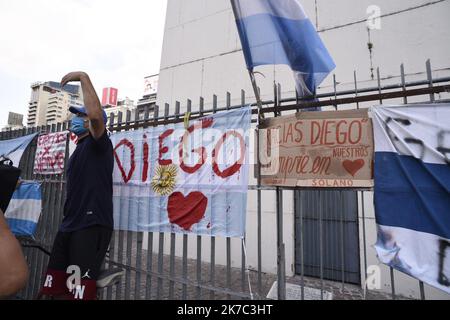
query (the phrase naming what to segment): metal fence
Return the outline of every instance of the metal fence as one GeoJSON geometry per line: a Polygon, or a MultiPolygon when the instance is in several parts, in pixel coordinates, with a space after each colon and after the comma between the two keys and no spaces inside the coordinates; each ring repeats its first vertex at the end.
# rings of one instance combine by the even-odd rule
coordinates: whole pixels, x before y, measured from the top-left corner
{"type": "MultiPolygon", "coordinates": [[[[233,246],[230,237],[224,240],[225,247],[217,245],[215,237],[198,236],[194,238],[178,234],[150,233],[114,231],[105,265],[106,268],[121,267],[126,270],[126,274],[117,286],[107,288],[101,295],[105,299],[264,299],[273,280],[278,280],[278,299],[286,299],[285,249],[283,227],[286,223],[295,223],[295,272],[300,280],[301,298],[305,298],[306,277],[316,279],[321,298],[324,298],[325,280],[341,281],[342,290],[352,282],[361,285],[359,270],[359,261],[364,264],[363,275],[368,269],[364,193],[371,189],[348,189],[344,190],[287,188],[262,186],[258,184],[249,186],[249,192],[256,197],[256,239],[242,239],[239,247],[233,246]],[[277,258],[272,261],[277,268],[277,276],[271,276],[263,272],[264,249],[262,245],[263,226],[262,192],[274,193],[276,200],[276,225],[270,226],[271,230],[276,233],[277,258]],[[284,192],[294,192],[295,221],[283,221],[283,196],[284,192]],[[247,266],[245,242],[256,243],[257,264],[249,271],[247,266]],[[351,264],[346,256],[347,246],[358,238],[355,250],[362,246],[363,258],[351,264]],[[241,259],[239,268],[232,267],[232,253],[237,252],[241,259]],[[225,256],[225,265],[216,264],[217,255],[225,256]],[[332,231],[326,231],[328,220],[333,221],[332,231]],[[325,203],[336,209],[335,218],[325,203]],[[195,259],[189,258],[188,251],[195,251],[195,259]],[[307,204],[319,203],[318,208],[307,204]],[[359,242],[359,229],[363,233],[359,242]],[[356,216],[347,213],[356,211],[356,216]],[[333,251],[336,257],[329,257],[333,251]],[[358,217],[363,222],[360,227],[358,217]]],[[[298,97],[282,98],[280,85],[274,85],[274,96],[272,101],[263,101],[265,115],[279,116],[285,113],[314,107],[345,108],[360,108],[365,103],[376,104],[400,99],[406,104],[409,97],[417,97],[424,102],[438,102],[434,95],[450,91],[450,77],[433,79],[430,62],[426,62],[425,80],[406,82],[403,64],[400,69],[400,83],[384,85],[377,69],[377,87],[359,88],[355,71],[354,76],[354,86],[352,90],[339,91],[335,76],[333,91],[317,95],[317,101],[300,101],[298,97]]],[[[36,144],[36,138],[26,150],[20,164],[23,179],[42,181],[43,209],[35,241],[49,251],[62,218],[62,210],[65,199],[65,175],[42,176],[33,174],[33,167],[36,144]]],[[[182,122],[184,114],[179,113],[181,104],[176,102],[173,115],[168,112],[172,109],[166,103],[160,115],[160,107],[146,107],[143,117],[139,117],[138,110],[134,116],[129,112],[110,116],[109,131],[114,132],[182,122]]],[[[18,294],[18,298],[33,299],[41,286],[49,256],[32,245],[30,241],[24,250],[31,272],[27,287],[18,294]]],[[[231,95],[227,92],[224,106],[219,106],[217,96],[213,96],[211,109],[204,109],[204,99],[200,98],[196,110],[189,99],[186,103],[186,112],[191,112],[191,119],[225,110],[239,108],[247,104],[245,92],[241,91],[240,104],[231,106],[231,95]]],[[[68,123],[30,128],[0,133],[0,140],[13,138],[36,132],[42,133],[66,130],[68,123]]],[[[396,298],[394,271],[390,269],[392,299],[396,298]]],[[[425,298],[423,283],[419,282],[421,298],[425,298]]],[[[252,110],[255,124],[257,110],[254,104],[252,110]]]]}

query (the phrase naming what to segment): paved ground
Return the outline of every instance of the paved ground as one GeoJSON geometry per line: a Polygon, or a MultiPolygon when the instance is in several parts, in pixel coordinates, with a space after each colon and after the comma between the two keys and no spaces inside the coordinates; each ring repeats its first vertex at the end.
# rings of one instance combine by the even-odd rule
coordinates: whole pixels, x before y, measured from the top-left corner
{"type": "MultiPolygon", "coordinates": [[[[135,253],[138,252],[136,234],[132,234],[131,245],[127,248],[126,234],[121,240],[122,244],[122,257],[118,256],[117,240],[113,256],[113,260],[128,271],[119,284],[102,291],[102,299],[186,299],[190,300],[227,299],[250,299],[252,294],[255,299],[265,299],[276,279],[276,275],[261,273],[261,287],[258,286],[258,273],[254,271],[244,272],[239,268],[232,268],[230,274],[230,282],[227,286],[227,267],[216,265],[213,269],[215,280],[211,281],[211,263],[201,263],[200,282],[197,277],[197,261],[188,258],[186,268],[183,273],[183,259],[174,257],[173,264],[173,277],[171,277],[171,265],[170,256],[164,255],[159,266],[157,253],[147,257],[147,252],[143,249],[139,260],[135,253]],[[133,253],[127,260],[127,251],[133,253]],[[186,277],[182,277],[185,271],[186,277]],[[251,285],[252,291],[248,290],[251,285]]],[[[371,291],[365,297],[363,290],[358,286],[347,284],[343,287],[342,283],[304,277],[305,299],[321,299],[321,287],[324,299],[328,297],[327,293],[331,293],[333,299],[338,300],[387,299],[392,299],[389,294],[371,291]]],[[[303,280],[298,276],[287,278],[288,293],[293,291],[289,284],[301,285],[303,280]]],[[[295,289],[300,300],[300,289],[295,289]]],[[[396,299],[402,299],[398,295],[396,299]]],[[[22,299],[27,296],[21,295],[22,299]]]]}
{"type": "MultiPolygon", "coordinates": [[[[207,263],[201,263],[201,281],[197,282],[197,260],[187,260],[187,283],[183,286],[183,262],[181,258],[174,258],[174,276],[170,278],[170,257],[164,254],[162,265],[158,266],[158,255],[154,254],[149,260],[145,254],[140,259],[140,267],[135,267],[139,262],[134,254],[129,260],[122,260],[123,264],[129,266],[126,276],[122,278],[121,284],[112,287],[109,293],[104,289],[103,298],[118,299],[206,299],[250,299],[249,276],[253,295],[255,299],[265,299],[276,278],[276,275],[261,273],[261,287],[258,289],[258,272],[252,271],[244,274],[244,280],[242,284],[242,272],[240,268],[232,268],[230,286],[227,286],[227,271],[225,266],[215,266],[214,271],[215,277],[212,283],[211,278],[211,265],[207,263]],[[136,273],[136,268],[142,271],[136,273]],[[159,273],[164,276],[158,278],[159,273]],[[162,269],[158,271],[158,267],[162,269]]],[[[364,293],[361,287],[349,284],[342,287],[342,283],[311,278],[304,277],[304,287],[319,289],[320,290],[306,289],[307,297],[311,299],[321,299],[320,289],[324,289],[324,297],[327,297],[326,292],[332,293],[334,300],[359,300],[364,299],[364,293]]],[[[391,295],[383,293],[371,291],[366,294],[366,299],[391,299],[391,295]]],[[[287,283],[301,285],[301,279],[298,275],[287,279],[287,283]]],[[[116,247],[114,260],[119,261],[116,247]]],[[[136,252],[134,245],[137,241],[133,241],[132,252],[136,252]]]]}

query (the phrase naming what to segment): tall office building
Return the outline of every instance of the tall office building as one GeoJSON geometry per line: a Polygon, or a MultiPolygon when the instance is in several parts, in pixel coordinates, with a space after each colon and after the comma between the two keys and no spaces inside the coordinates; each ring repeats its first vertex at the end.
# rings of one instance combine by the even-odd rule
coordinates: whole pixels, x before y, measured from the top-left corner
{"type": "Polygon", "coordinates": [[[139,119],[144,119],[145,109],[148,106],[149,111],[152,112],[156,104],[157,93],[159,76],[157,73],[156,75],[152,75],[144,77],[144,90],[142,98],[139,99],[137,103],[137,107],[139,111],[139,119]]]}
{"type": "Polygon", "coordinates": [[[27,124],[29,126],[35,126],[50,125],[69,120],[69,107],[72,105],[83,105],[83,100],[81,88],[77,85],[67,85],[61,88],[60,83],[49,81],[47,82],[38,82],[31,85],[32,92],[29,104],[27,124]]]}
{"type": "Polygon", "coordinates": [[[118,115],[120,111],[123,114],[122,119],[124,122],[126,119],[126,115],[127,111],[131,111],[131,116],[130,120],[134,120],[134,112],[136,108],[134,101],[127,97],[126,98],[121,100],[117,100],[116,105],[114,106],[108,105],[104,106],[104,109],[108,116],[108,124],[110,120],[110,115],[113,114],[116,118],[118,115]]]}
{"type": "Polygon", "coordinates": [[[127,112],[131,112],[130,120],[134,121],[136,117],[136,109],[138,112],[138,119],[143,120],[146,106],[148,105],[149,111],[153,111],[156,101],[156,96],[158,79],[158,75],[144,77],[144,90],[142,98],[138,100],[137,105],[133,99],[126,97],[123,99],[118,99],[118,89],[109,87],[103,89],[102,100],[102,105],[110,120],[110,116],[112,113],[116,117],[118,116],[119,112],[122,113],[122,120],[125,121],[127,112]]]}
{"type": "Polygon", "coordinates": [[[2,131],[7,131],[11,130],[22,129],[23,127],[23,120],[24,116],[25,115],[12,112],[9,112],[8,115],[8,119],[7,124],[3,129],[2,127],[2,131]]]}

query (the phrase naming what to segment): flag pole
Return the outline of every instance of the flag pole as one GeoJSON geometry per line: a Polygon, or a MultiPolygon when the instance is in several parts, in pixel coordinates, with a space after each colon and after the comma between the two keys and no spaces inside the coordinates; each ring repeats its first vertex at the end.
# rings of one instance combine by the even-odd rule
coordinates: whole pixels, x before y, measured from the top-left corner
{"type": "MultiPolygon", "coordinates": [[[[260,120],[264,119],[264,116],[262,112],[262,103],[259,92],[256,82],[253,70],[249,68],[248,71],[252,85],[257,105],[258,111],[257,129],[259,127],[260,121],[260,120]]],[[[234,0],[230,0],[231,5],[232,9],[236,22],[237,22],[238,15],[236,5],[234,0]]]]}
{"type": "MultiPolygon", "coordinates": [[[[257,192],[258,214],[258,228],[260,227],[261,205],[261,184],[262,180],[261,167],[261,148],[260,144],[261,140],[261,133],[265,134],[261,126],[264,119],[264,115],[262,109],[262,103],[259,90],[257,86],[252,62],[247,60],[244,45],[243,46],[244,56],[246,60],[247,67],[252,85],[258,109],[258,113],[256,131],[256,166],[255,171],[257,175],[257,192]]],[[[284,259],[285,246],[281,239],[281,242],[277,240],[277,252],[278,260],[277,264],[278,282],[278,298],[284,300],[286,296],[286,285],[284,259]]],[[[245,28],[240,28],[239,25],[240,21],[238,19],[240,15],[236,3],[239,0],[230,0],[232,8],[234,14],[241,43],[245,42],[243,38],[246,38],[245,32],[245,28]]],[[[277,202],[277,223],[278,227],[282,226],[282,211],[278,200],[277,202]]],[[[282,232],[279,227],[277,230],[277,238],[282,237],[282,232]]],[[[261,266],[258,262],[258,271],[261,272],[261,266]]],[[[277,187],[277,200],[280,197],[277,187]]],[[[260,240],[260,232],[258,232],[258,240],[260,240]]],[[[275,100],[274,104],[278,104],[275,100]]],[[[266,150],[268,146],[264,146],[266,150]]]]}
{"type": "MultiPolygon", "coordinates": [[[[257,194],[258,212],[258,216],[260,216],[261,206],[261,178],[260,145],[260,127],[261,123],[264,118],[264,115],[262,111],[262,103],[259,90],[256,81],[254,73],[252,68],[247,68],[248,72],[252,85],[256,101],[257,107],[257,123],[255,132],[256,136],[256,168],[255,168],[257,183],[257,194]]],[[[238,17],[236,5],[234,0],[230,0],[234,16],[237,24],[237,17],[238,17]]],[[[258,269],[262,266],[258,265],[258,269]]],[[[241,37],[241,34],[238,35],[241,37]]],[[[239,27],[238,30],[239,33],[239,27]]],[[[242,38],[241,41],[242,44],[242,38]]]]}
{"type": "Polygon", "coordinates": [[[248,71],[252,85],[255,96],[256,101],[258,110],[258,121],[257,123],[259,128],[260,123],[261,122],[259,121],[264,119],[264,115],[262,111],[262,102],[260,97],[260,93],[256,83],[255,77],[253,71],[249,69],[248,71]]]}

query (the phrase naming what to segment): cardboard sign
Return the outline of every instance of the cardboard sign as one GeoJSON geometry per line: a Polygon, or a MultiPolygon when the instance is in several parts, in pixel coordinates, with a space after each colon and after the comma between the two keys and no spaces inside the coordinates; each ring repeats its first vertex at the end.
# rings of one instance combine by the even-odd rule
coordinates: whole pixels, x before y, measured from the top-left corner
{"type": "Polygon", "coordinates": [[[345,110],[343,111],[309,112],[301,112],[291,115],[268,119],[263,122],[259,131],[260,138],[261,182],[265,185],[288,186],[323,187],[339,188],[344,187],[373,187],[373,133],[371,120],[368,116],[367,110],[345,110]]]}
{"type": "Polygon", "coordinates": [[[64,168],[66,148],[67,139],[69,131],[59,132],[46,134],[39,136],[37,146],[34,165],[34,174],[50,175],[55,174],[61,174],[64,172],[64,168]]]}

